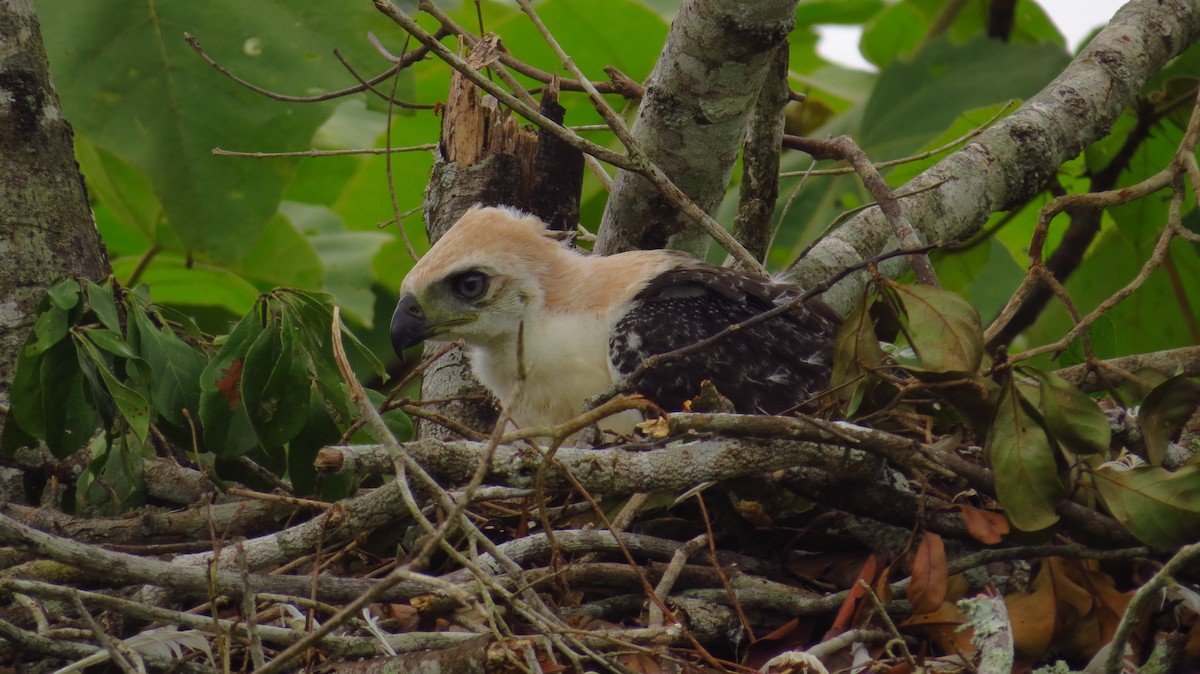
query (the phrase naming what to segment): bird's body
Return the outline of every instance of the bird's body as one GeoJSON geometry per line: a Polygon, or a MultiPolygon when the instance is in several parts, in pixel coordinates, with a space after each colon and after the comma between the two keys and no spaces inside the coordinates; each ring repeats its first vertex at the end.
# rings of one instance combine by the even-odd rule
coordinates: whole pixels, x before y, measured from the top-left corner
{"type": "MultiPolygon", "coordinates": [[[[473,372],[494,393],[519,428],[559,424],[579,414],[585,401],[628,377],[648,356],[685,347],[795,297],[795,290],[757,277],[704,264],[678,252],[634,251],[606,257],[583,255],[547,235],[545,225],[533,217],[506,208],[473,208],[441,238],[406,277],[391,330],[397,351],[426,338],[463,339],[469,349],[473,372]]],[[[743,413],[776,413],[802,403],[827,385],[837,316],[822,303],[810,303],[719,341],[691,356],[651,369],[635,382],[635,389],[666,409],[677,409],[698,392],[701,380],[708,379],[743,413]]]]}

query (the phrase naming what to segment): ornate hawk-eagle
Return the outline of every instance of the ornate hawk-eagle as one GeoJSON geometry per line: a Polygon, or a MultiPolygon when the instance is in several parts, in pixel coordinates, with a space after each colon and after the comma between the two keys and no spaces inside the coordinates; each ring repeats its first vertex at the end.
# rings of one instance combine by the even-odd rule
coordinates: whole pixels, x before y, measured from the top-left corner
{"type": "MultiPolygon", "coordinates": [[[[476,377],[493,392],[518,427],[557,425],[581,413],[584,402],[630,376],[647,357],[687,347],[735,324],[797,298],[797,289],[754,276],[706,264],[681,253],[661,250],[627,252],[609,256],[587,256],[550,237],[544,222],[511,208],[475,207],[468,211],[413,268],[403,281],[400,299],[390,327],[396,352],[427,339],[465,341],[476,377]],[[518,391],[519,365],[524,364],[526,378],[518,391]]],[[[812,301],[747,329],[736,331],[694,354],[646,371],[633,388],[666,410],[680,410],[707,378],[742,413],[775,414],[804,403],[827,386],[831,367],[833,338],[841,319],[823,302],[812,301]]]]}

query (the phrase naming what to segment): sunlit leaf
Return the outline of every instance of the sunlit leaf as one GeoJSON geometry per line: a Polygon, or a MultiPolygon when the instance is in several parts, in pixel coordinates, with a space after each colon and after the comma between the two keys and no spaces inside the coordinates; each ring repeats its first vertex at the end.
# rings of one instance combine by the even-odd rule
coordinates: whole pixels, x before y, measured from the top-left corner
{"type": "MultiPolygon", "coordinates": [[[[139,282],[150,286],[156,303],[175,306],[204,307],[221,307],[238,317],[248,311],[259,294],[259,290],[242,278],[227,270],[203,264],[188,264],[187,260],[173,255],[161,254],[145,269],[139,278],[139,282]]],[[[140,261],[132,258],[123,258],[112,262],[114,274],[127,280],[140,261]]]]}
{"type": "Polygon", "coordinates": [[[979,368],[984,351],[979,315],[972,306],[953,293],[930,286],[893,284],[891,288],[902,302],[908,318],[907,325],[911,345],[924,369],[940,372],[974,372],[979,368]]]}
{"type": "MultiPolygon", "coordinates": [[[[334,108],[334,102],[294,105],[265,103],[259,95],[220,75],[184,42],[185,31],[197,36],[214,59],[238,74],[269,89],[300,95],[339,88],[355,83],[332,53],[334,48],[362,66],[379,57],[365,36],[371,31],[398,53],[402,44],[397,30],[369,3],[330,4],[273,0],[259,2],[163,0],[150,4],[111,0],[39,1],[38,14],[66,115],[96,146],[136,168],[152,184],[171,225],[188,252],[223,261],[236,261],[247,251],[276,210],[279,197],[292,174],[296,159],[282,159],[266,162],[212,156],[213,147],[241,150],[275,151],[307,148],[315,131],[334,108]]],[[[134,209],[124,210],[147,235],[157,236],[152,214],[134,209]]],[[[108,177],[115,182],[124,178],[116,172],[108,177]]]]}

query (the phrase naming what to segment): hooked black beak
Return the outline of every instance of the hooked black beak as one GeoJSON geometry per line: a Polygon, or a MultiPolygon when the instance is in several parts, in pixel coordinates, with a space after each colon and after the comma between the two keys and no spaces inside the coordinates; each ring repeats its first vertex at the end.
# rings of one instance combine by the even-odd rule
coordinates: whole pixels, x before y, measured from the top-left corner
{"type": "Polygon", "coordinates": [[[432,331],[416,298],[412,293],[407,293],[401,297],[392,318],[391,327],[391,341],[396,352],[399,356],[407,348],[423,341],[432,335],[432,331]]]}

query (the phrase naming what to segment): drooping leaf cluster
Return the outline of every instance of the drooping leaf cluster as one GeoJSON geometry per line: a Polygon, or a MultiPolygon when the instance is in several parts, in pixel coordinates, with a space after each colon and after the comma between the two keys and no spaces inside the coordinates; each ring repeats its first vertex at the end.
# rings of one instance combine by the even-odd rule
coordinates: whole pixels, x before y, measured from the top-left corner
{"type": "MultiPolygon", "coordinates": [[[[57,458],[67,457],[91,442],[92,461],[77,482],[79,505],[111,512],[140,504],[144,496],[141,481],[144,458],[172,451],[181,459],[211,466],[216,459],[229,459],[253,453],[255,460],[290,478],[299,492],[308,493],[315,487],[312,460],[318,448],[339,438],[357,414],[331,348],[332,297],[319,293],[281,288],[261,296],[228,335],[210,339],[185,317],[150,302],[148,286],[126,291],[110,278],[101,283],[69,279],[52,286],[41,306],[37,323],[19,357],[12,392],[12,410],[4,425],[4,449],[7,453],[43,442],[57,458]]],[[[342,331],[357,356],[379,375],[383,364],[343,327],[342,331]]],[[[399,411],[387,415],[401,438],[412,433],[407,420],[399,411]]]]}
{"type": "Polygon", "coordinates": [[[1047,530],[1059,521],[1058,505],[1069,499],[1089,504],[1100,503],[1144,543],[1167,550],[1200,536],[1200,451],[1174,445],[1189,418],[1200,408],[1200,382],[1184,376],[1167,377],[1142,371],[1143,385],[1127,385],[1111,396],[1092,397],[1052,372],[1030,367],[986,362],[979,316],[960,296],[942,289],[880,281],[876,295],[867,294],[851,314],[836,339],[836,362],[832,385],[853,415],[862,415],[911,401],[913,391],[937,401],[924,411],[942,423],[948,434],[961,424],[974,430],[994,477],[996,497],[1014,528],[1029,532],[1047,530]],[[1125,409],[1137,433],[1115,437],[1111,422],[1125,409]],[[878,341],[882,335],[895,340],[888,354],[878,341]]]}

